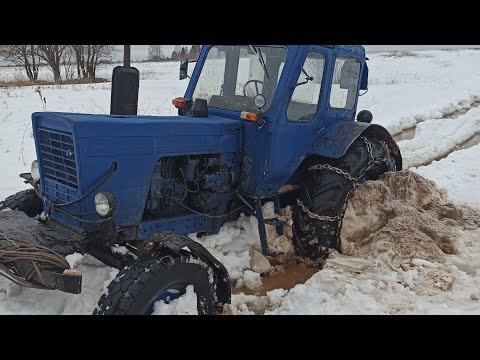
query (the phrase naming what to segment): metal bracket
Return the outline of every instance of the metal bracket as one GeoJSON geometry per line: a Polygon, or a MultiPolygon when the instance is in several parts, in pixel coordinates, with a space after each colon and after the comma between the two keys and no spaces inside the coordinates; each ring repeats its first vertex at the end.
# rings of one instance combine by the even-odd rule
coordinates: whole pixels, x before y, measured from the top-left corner
{"type": "MultiPolygon", "coordinates": [[[[17,260],[9,263],[5,267],[9,269],[9,271],[18,276],[23,277],[27,274],[32,274],[31,278],[20,285],[42,289],[51,290],[57,290],[68,293],[77,294],[81,293],[82,279],[82,274],[76,270],[70,269],[65,270],[61,273],[52,269],[46,269],[40,268],[41,278],[35,272],[33,266],[30,261],[22,260],[17,260]]],[[[8,273],[4,273],[2,274],[8,277],[8,273]]],[[[16,282],[13,278],[9,278],[13,281],[16,282]]]]}
{"type": "Polygon", "coordinates": [[[266,237],[265,219],[264,219],[262,207],[260,199],[257,199],[256,204],[256,209],[255,213],[258,223],[258,227],[260,238],[261,247],[263,255],[268,256],[273,255],[269,253],[267,240],[266,237]]]}

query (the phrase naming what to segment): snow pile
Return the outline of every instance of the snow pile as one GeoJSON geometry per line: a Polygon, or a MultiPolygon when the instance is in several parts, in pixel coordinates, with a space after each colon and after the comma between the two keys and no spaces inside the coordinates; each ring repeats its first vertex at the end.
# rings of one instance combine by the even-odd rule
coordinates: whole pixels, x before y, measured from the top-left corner
{"type": "Polygon", "coordinates": [[[480,313],[479,293],[480,277],[480,212],[467,207],[460,206],[449,202],[443,191],[438,190],[434,183],[412,172],[387,173],[381,180],[362,184],[353,195],[346,212],[342,235],[343,255],[333,252],[323,268],[303,284],[298,285],[289,291],[270,291],[264,296],[250,296],[242,294],[233,296],[234,314],[264,313],[269,314],[378,314],[439,313],[451,312],[458,313],[480,313]]]}
{"type": "Polygon", "coordinates": [[[168,303],[161,300],[155,302],[153,311],[152,315],[198,315],[197,304],[197,297],[192,284],[186,287],[186,293],[178,298],[168,303]]]}
{"type": "Polygon", "coordinates": [[[344,254],[380,259],[392,265],[399,265],[405,260],[411,260],[414,256],[426,260],[443,262],[446,254],[458,254],[458,231],[477,229],[480,225],[480,213],[472,209],[455,205],[447,201],[444,193],[438,190],[434,183],[412,172],[405,171],[394,173],[387,173],[381,180],[365,182],[354,193],[348,205],[342,230],[342,249],[344,254]]]}
{"type": "MultiPolygon", "coordinates": [[[[237,287],[245,286],[250,289],[260,286],[262,282],[260,278],[260,274],[272,272],[276,269],[271,266],[269,262],[260,252],[260,239],[258,231],[258,222],[255,216],[246,216],[243,214],[234,222],[226,223],[217,234],[199,237],[195,234],[189,235],[192,239],[201,243],[226,267],[232,280],[236,282],[237,287]]],[[[280,252],[284,254],[276,258],[277,263],[283,263],[289,261],[293,255],[292,234],[290,226],[285,226],[284,236],[278,236],[275,226],[270,225],[266,225],[267,239],[270,251],[274,253],[280,252]]],[[[263,205],[264,217],[267,219],[275,217],[273,202],[269,202],[263,205]]],[[[283,218],[287,223],[291,225],[291,207],[287,207],[284,211],[283,218]]]]}

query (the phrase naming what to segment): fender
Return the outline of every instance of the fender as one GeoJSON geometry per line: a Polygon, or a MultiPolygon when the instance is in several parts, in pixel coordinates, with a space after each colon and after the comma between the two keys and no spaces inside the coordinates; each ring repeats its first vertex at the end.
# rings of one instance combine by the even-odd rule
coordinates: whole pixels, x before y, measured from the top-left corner
{"type": "Polygon", "coordinates": [[[226,269],[204,246],[188,237],[189,236],[173,233],[159,233],[146,240],[149,241],[156,242],[163,246],[164,246],[177,253],[186,246],[193,254],[203,261],[213,270],[217,277],[217,283],[216,292],[219,303],[228,304],[231,302],[231,291],[230,280],[228,272],[226,269]]]}
{"type": "Polygon", "coordinates": [[[345,154],[348,149],[356,139],[362,135],[376,138],[385,141],[396,161],[398,171],[402,170],[402,159],[399,148],[395,141],[388,131],[383,127],[377,124],[371,124],[354,121],[339,121],[322,131],[309,150],[309,155],[317,155],[332,158],[339,158],[345,154]]]}

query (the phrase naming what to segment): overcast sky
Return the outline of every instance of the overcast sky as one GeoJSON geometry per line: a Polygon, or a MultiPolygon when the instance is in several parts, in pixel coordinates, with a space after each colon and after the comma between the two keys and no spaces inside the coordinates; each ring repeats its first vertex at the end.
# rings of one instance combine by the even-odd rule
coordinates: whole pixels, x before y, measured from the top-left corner
{"type": "MultiPolygon", "coordinates": [[[[404,50],[417,50],[440,49],[447,49],[470,48],[480,48],[480,45],[365,45],[366,51],[369,52],[387,51],[404,50]]],[[[131,49],[131,53],[132,61],[146,59],[148,52],[148,45],[132,45],[131,49]]],[[[173,50],[175,45],[163,45],[165,54],[170,55],[173,50]]],[[[118,47],[120,51],[117,54],[119,60],[122,59],[123,53],[122,45],[118,47]]]]}

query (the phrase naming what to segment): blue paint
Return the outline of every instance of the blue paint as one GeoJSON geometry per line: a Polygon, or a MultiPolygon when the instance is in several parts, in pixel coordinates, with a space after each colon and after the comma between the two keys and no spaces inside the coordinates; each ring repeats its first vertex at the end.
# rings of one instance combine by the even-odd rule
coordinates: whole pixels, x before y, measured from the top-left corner
{"type": "MultiPolygon", "coordinates": [[[[336,57],[351,57],[360,61],[360,73],[357,80],[358,88],[366,88],[368,74],[365,62],[365,52],[362,46],[354,45],[323,46],[319,45],[287,46],[285,63],[269,108],[263,115],[263,126],[240,119],[240,112],[210,106],[208,118],[185,116],[118,116],[45,112],[32,114],[33,127],[42,183],[41,191],[49,201],[62,202],[80,197],[92,188],[107,172],[114,161],[118,168],[99,189],[82,201],[66,208],[75,213],[95,213],[93,202],[94,194],[100,191],[110,191],[117,200],[117,209],[113,220],[117,229],[134,228],[135,239],[147,239],[157,232],[172,231],[179,233],[218,232],[226,220],[236,216],[239,212],[227,216],[233,209],[230,202],[240,196],[250,200],[252,205],[258,207],[258,199],[273,198],[284,184],[295,182],[295,173],[304,159],[313,154],[335,158],[342,156],[354,140],[373,125],[355,122],[356,104],[350,109],[331,108],[329,102],[336,57]],[[155,166],[163,158],[202,155],[207,154],[218,156],[219,164],[230,171],[232,184],[210,196],[208,201],[220,203],[213,215],[205,216],[182,209],[181,213],[166,217],[146,219],[144,212],[152,180],[155,166]],[[320,53],[325,59],[324,70],[316,115],[310,122],[292,122],[287,120],[287,109],[305,59],[310,52],[320,53]],[[46,132],[64,137],[65,149],[60,146],[59,163],[72,156],[73,163],[71,171],[75,178],[62,182],[56,177],[48,174],[48,164],[40,135],[46,132]],[[73,146],[69,154],[68,146],[73,146]]],[[[102,225],[77,221],[64,214],[52,210],[47,201],[45,211],[52,219],[83,233],[98,231],[102,225]]],[[[194,70],[184,97],[190,99],[211,46],[204,46],[194,70]]],[[[208,174],[208,181],[214,184],[225,180],[225,173],[208,174]]],[[[385,139],[391,135],[378,125],[374,125],[385,139]]],[[[97,220],[97,215],[86,215],[82,219],[97,220]]]]}
{"type": "Polygon", "coordinates": [[[177,284],[169,286],[168,289],[161,291],[148,306],[144,314],[145,315],[152,315],[156,301],[163,301],[166,305],[184,295],[186,291],[187,284],[181,283],[183,284],[177,284]]]}

